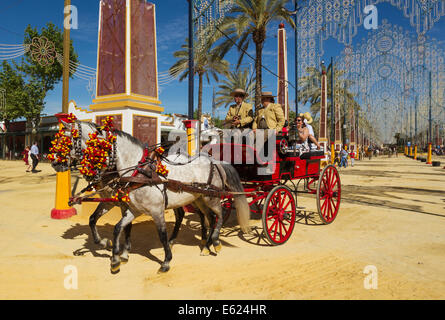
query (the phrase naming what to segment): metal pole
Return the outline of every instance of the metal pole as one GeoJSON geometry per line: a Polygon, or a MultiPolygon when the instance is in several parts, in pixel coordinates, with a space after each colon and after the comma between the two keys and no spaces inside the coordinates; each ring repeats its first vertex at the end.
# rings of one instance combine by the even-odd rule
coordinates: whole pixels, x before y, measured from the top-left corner
{"type": "MultiPolygon", "coordinates": [[[[69,72],[70,50],[70,28],[64,25],[63,46],[63,57],[64,61],[63,68],[63,90],[62,113],[68,113],[69,85],[69,72]]],[[[71,5],[71,0],[65,0],[64,12],[64,21],[65,23],[70,14],[71,13],[65,9],[71,5]]]]}
{"type": "Polygon", "coordinates": [[[410,139],[411,144],[413,145],[412,127],[413,118],[412,115],[413,109],[411,104],[410,107],[410,112],[409,123],[410,139]]]}
{"type": "Polygon", "coordinates": [[[429,75],[429,131],[428,133],[429,137],[428,142],[432,142],[432,73],[430,70],[429,75]]]}
{"type": "Polygon", "coordinates": [[[193,16],[193,10],[194,0],[188,0],[189,4],[189,94],[188,116],[189,120],[193,120],[194,112],[194,39],[193,16]]]}
{"type": "Polygon", "coordinates": [[[415,99],[415,137],[414,137],[416,141],[416,145],[417,143],[417,114],[418,100],[418,96],[416,96],[415,99]]]}
{"type": "Polygon", "coordinates": [[[335,109],[334,90],[334,85],[335,87],[334,80],[334,68],[333,57],[331,57],[331,141],[335,141],[335,109]]]}
{"type": "Polygon", "coordinates": [[[297,0],[295,0],[295,105],[296,115],[297,117],[299,113],[298,98],[298,87],[299,83],[298,74],[298,7],[297,0]]]}

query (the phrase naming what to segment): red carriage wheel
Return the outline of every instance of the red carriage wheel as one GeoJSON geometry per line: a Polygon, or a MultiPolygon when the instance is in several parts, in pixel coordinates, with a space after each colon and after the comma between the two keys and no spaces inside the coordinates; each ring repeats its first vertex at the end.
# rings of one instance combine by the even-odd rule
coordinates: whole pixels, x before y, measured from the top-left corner
{"type": "Polygon", "coordinates": [[[341,186],[340,177],[338,171],[335,166],[331,165],[325,167],[320,176],[317,188],[317,201],[318,213],[320,217],[324,224],[328,224],[332,223],[335,219],[338,213],[340,205],[341,195],[341,186]]]}
{"type": "Polygon", "coordinates": [[[276,245],[284,244],[290,237],[294,228],[296,216],[296,208],[294,196],[289,188],[280,184],[271,190],[267,197],[263,209],[262,218],[264,234],[271,244],[276,245]]]}

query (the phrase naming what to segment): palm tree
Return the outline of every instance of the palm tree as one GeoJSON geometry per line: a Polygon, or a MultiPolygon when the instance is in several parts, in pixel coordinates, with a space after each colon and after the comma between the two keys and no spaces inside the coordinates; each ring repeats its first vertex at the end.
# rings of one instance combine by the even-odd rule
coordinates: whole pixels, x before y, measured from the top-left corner
{"type": "MultiPolygon", "coordinates": [[[[321,72],[316,68],[310,66],[307,70],[307,76],[302,77],[299,81],[302,87],[299,92],[298,100],[304,104],[310,103],[310,110],[315,119],[319,113],[321,108],[321,72]]],[[[335,95],[342,96],[346,105],[341,107],[341,122],[345,118],[345,114],[349,114],[356,110],[360,110],[360,106],[355,99],[355,95],[349,91],[351,87],[354,83],[350,80],[343,78],[345,71],[336,69],[334,73],[334,81],[338,89],[336,90],[335,95]]],[[[330,114],[332,103],[331,99],[332,77],[332,67],[330,64],[326,71],[327,75],[327,87],[328,97],[327,106],[328,114],[330,114]]],[[[330,117],[328,117],[328,127],[330,127],[330,117]]]]}
{"type": "Polygon", "coordinates": [[[295,28],[295,24],[290,13],[285,8],[285,4],[289,1],[285,0],[234,0],[234,5],[227,16],[223,20],[219,26],[219,28],[228,38],[219,45],[218,49],[223,57],[235,44],[240,52],[238,63],[239,66],[252,40],[255,45],[256,56],[255,59],[255,72],[256,76],[255,97],[255,105],[260,105],[261,101],[262,81],[262,53],[266,37],[267,26],[274,21],[285,21],[295,28]]]}
{"type": "Polygon", "coordinates": [[[220,91],[216,92],[217,98],[215,99],[216,103],[215,105],[217,109],[222,106],[225,108],[233,102],[233,98],[231,94],[235,88],[240,88],[246,91],[249,95],[246,99],[247,103],[250,100],[254,91],[255,79],[247,67],[243,69],[238,69],[235,71],[229,72],[226,76],[226,80],[223,80],[219,87],[220,91]]]}
{"type": "MultiPolygon", "coordinates": [[[[211,48],[212,43],[210,38],[208,43],[199,48],[195,48],[194,57],[194,72],[198,77],[199,84],[198,95],[198,115],[199,127],[200,129],[200,124],[202,112],[202,98],[204,77],[209,84],[211,75],[215,81],[219,81],[218,74],[226,74],[229,66],[229,63],[221,57],[217,51],[211,48]]],[[[181,46],[182,50],[176,51],[173,56],[178,59],[169,70],[170,75],[174,77],[179,77],[179,81],[182,81],[188,77],[189,73],[189,54],[188,39],[186,39],[186,44],[181,46]]]]}

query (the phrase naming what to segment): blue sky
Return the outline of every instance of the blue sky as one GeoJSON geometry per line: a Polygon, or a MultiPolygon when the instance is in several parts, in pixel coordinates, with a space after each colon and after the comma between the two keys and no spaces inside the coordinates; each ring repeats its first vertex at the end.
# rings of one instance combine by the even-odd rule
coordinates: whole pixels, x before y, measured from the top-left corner
{"type": "MultiPolygon", "coordinates": [[[[48,22],[52,22],[62,28],[64,0],[0,0],[0,44],[22,44],[24,28],[29,24],[40,29],[48,22]]],[[[188,32],[188,0],[161,0],[163,1],[151,1],[156,4],[157,21],[158,70],[165,73],[175,61],[173,54],[183,44],[188,32]]],[[[72,0],[72,4],[78,8],[79,29],[71,31],[71,36],[81,64],[89,67],[96,68],[96,62],[99,0],[72,0]]],[[[188,85],[187,81],[180,82],[176,80],[160,88],[160,99],[167,113],[178,113],[187,114],[188,106],[188,85]]],[[[414,32],[407,19],[403,17],[402,12],[387,3],[377,4],[380,24],[383,19],[394,25],[399,25],[414,32]]],[[[271,25],[265,47],[263,58],[263,64],[275,72],[277,68],[276,54],[277,46],[276,31],[278,27],[278,22],[271,25]]],[[[70,99],[74,99],[79,106],[89,106],[92,102],[92,98],[87,89],[87,82],[80,79],[70,79],[70,99]]],[[[61,83],[54,91],[48,94],[44,113],[53,114],[61,111],[61,83]]],[[[294,34],[290,27],[286,26],[288,34],[288,50],[289,80],[294,84],[294,34]]],[[[329,61],[331,56],[337,56],[344,47],[335,40],[330,39],[325,42],[325,60],[329,61]]],[[[217,83],[204,84],[203,108],[206,113],[211,111],[213,87],[217,88],[217,83]]],[[[445,16],[428,32],[428,36],[434,37],[440,40],[445,40],[445,16]]],[[[275,77],[264,70],[263,77],[264,90],[276,92],[277,81],[275,77]]],[[[371,31],[365,30],[362,26],[354,40],[355,43],[368,36],[371,31]]],[[[230,54],[227,59],[232,63],[236,64],[236,54],[230,54]]],[[[291,87],[290,92],[290,101],[293,106],[294,91],[291,87]]],[[[244,62],[246,66],[253,62],[247,57],[244,62]]],[[[253,45],[249,51],[254,56],[253,45]]],[[[289,9],[292,9],[292,1],[289,1],[289,9]]],[[[225,114],[226,110],[221,110],[220,115],[225,114]]],[[[197,96],[194,103],[196,108],[197,96]]]]}

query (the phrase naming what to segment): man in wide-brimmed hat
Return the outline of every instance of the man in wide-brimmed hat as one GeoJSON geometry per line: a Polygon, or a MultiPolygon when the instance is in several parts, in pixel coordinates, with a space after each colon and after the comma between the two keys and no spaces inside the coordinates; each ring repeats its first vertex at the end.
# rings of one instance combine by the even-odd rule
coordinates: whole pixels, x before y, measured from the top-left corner
{"type": "Polygon", "coordinates": [[[257,108],[252,128],[255,130],[258,129],[274,129],[278,133],[281,131],[285,123],[285,118],[282,106],[275,103],[275,96],[270,92],[263,92],[261,97],[262,105],[257,108]]]}
{"type": "Polygon", "coordinates": [[[230,94],[234,98],[235,104],[230,106],[228,113],[225,120],[226,127],[231,128],[236,128],[241,129],[246,128],[250,128],[253,120],[253,108],[251,104],[244,102],[244,99],[249,95],[243,89],[237,88],[230,94]]]}

